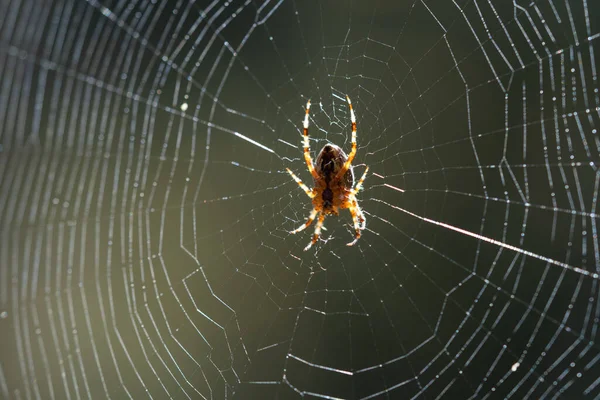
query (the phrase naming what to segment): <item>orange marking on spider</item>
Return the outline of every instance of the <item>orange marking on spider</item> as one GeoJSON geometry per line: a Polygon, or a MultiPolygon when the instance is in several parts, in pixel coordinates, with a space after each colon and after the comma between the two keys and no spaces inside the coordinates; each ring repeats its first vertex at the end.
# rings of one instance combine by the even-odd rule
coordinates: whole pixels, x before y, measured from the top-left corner
{"type": "Polygon", "coordinates": [[[317,157],[315,166],[313,162],[310,153],[308,130],[309,122],[310,99],[307,103],[305,117],[303,123],[304,128],[303,143],[304,157],[309,171],[313,177],[314,187],[310,189],[287,167],[287,171],[312,200],[313,208],[306,222],[290,233],[297,233],[310,226],[319,214],[311,242],[305,247],[305,251],[309,249],[318,241],[325,217],[329,215],[339,215],[339,210],[348,208],[352,217],[355,234],[353,241],[346,245],[351,246],[355,244],[361,236],[361,230],[365,230],[366,220],[364,214],[360,208],[356,196],[361,189],[369,168],[367,166],[360,180],[355,184],[352,162],[357,152],[356,131],[356,117],[349,97],[346,96],[350,111],[352,131],[352,149],[348,156],[344,152],[339,146],[329,143],[322,148],[317,157]]]}

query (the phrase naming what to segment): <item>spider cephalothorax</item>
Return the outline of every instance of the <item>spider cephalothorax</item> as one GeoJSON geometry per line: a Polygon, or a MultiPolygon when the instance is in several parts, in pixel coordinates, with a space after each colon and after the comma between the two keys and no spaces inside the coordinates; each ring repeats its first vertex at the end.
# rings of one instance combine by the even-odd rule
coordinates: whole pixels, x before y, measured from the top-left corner
{"type": "Polygon", "coordinates": [[[313,178],[314,184],[313,189],[309,189],[289,168],[287,170],[296,181],[312,200],[313,208],[305,224],[290,233],[296,233],[308,227],[320,213],[312,240],[304,250],[308,250],[318,240],[325,216],[329,214],[338,215],[340,209],[349,209],[353,219],[355,232],[355,239],[347,245],[353,246],[361,236],[360,231],[365,228],[365,217],[358,204],[356,195],[360,189],[368,171],[368,166],[355,187],[352,163],[357,150],[356,137],[356,120],[350,99],[347,97],[351,115],[352,131],[352,149],[348,157],[340,147],[330,143],[326,144],[317,156],[316,165],[314,167],[310,153],[308,130],[309,120],[310,101],[307,102],[304,124],[304,157],[309,170],[313,178]]]}

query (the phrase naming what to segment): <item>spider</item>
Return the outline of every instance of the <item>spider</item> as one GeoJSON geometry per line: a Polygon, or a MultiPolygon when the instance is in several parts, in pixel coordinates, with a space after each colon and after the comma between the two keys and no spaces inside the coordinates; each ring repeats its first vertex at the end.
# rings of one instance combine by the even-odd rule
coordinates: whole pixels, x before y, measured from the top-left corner
{"type": "Polygon", "coordinates": [[[307,103],[305,116],[303,125],[304,129],[304,137],[303,144],[305,161],[314,181],[314,187],[310,190],[289,168],[285,168],[298,184],[312,200],[313,208],[306,222],[301,226],[289,233],[296,234],[311,225],[315,218],[319,215],[311,242],[305,247],[304,252],[318,241],[325,217],[330,214],[339,215],[339,209],[349,209],[352,216],[355,231],[354,240],[346,245],[351,246],[357,242],[361,235],[360,231],[365,229],[365,217],[358,203],[356,195],[361,189],[369,168],[368,165],[360,179],[355,186],[352,162],[356,154],[357,149],[356,136],[356,119],[350,98],[346,96],[350,111],[352,128],[352,149],[348,157],[339,146],[329,143],[325,145],[319,153],[316,160],[316,166],[314,166],[310,153],[308,129],[309,121],[310,99],[307,103]]]}

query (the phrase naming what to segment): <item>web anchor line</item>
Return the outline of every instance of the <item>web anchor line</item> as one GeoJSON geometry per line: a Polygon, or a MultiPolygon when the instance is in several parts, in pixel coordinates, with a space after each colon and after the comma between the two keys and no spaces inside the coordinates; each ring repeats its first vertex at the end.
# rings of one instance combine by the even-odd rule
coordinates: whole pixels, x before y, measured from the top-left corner
{"type": "Polygon", "coordinates": [[[392,205],[384,201],[376,199],[372,199],[386,205],[426,222],[452,230],[459,233],[469,236],[521,254],[559,266],[585,276],[588,276],[594,279],[599,279],[599,273],[593,273],[582,268],[571,265],[521,248],[466,230],[452,225],[430,219],[419,215],[397,206],[392,205]]]}

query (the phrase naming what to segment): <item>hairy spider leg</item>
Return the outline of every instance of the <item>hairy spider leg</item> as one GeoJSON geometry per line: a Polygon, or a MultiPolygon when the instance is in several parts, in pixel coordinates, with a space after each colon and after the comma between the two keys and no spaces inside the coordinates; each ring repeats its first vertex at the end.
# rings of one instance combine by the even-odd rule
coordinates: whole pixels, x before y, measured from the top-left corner
{"type": "Polygon", "coordinates": [[[287,171],[311,199],[315,197],[315,193],[304,184],[289,168],[286,168],[287,171]]]}
{"type": "Polygon", "coordinates": [[[362,189],[362,185],[366,177],[369,167],[367,166],[362,176],[355,186],[351,193],[353,194],[351,195],[355,195],[362,189]]]}
{"type": "Polygon", "coordinates": [[[352,246],[358,241],[361,236],[360,229],[361,231],[361,225],[364,224],[364,216],[362,216],[362,212],[358,206],[356,199],[352,199],[352,204],[349,208],[350,213],[351,213],[354,224],[355,234],[355,239],[351,242],[346,244],[348,246],[352,246]],[[363,221],[359,222],[360,216],[359,218],[359,212],[361,215],[363,221]]]}
{"type": "Polygon", "coordinates": [[[307,102],[305,116],[303,123],[303,145],[304,157],[309,171],[315,180],[319,178],[318,174],[315,170],[312,159],[310,155],[310,150],[308,130],[309,126],[309,112],[311,103],[309,99],[307,102]]]}
{"type": "Polygon", "coordinates": [[[318,240],[320,236],[320,232],[325,218],[325,214],[320,214],[315,229],[312,240],[311,241],[304,249],[304,251],[306,251],[312,247],[318,240]]]}
{"type": "Polygon", "coordinates": [[[352,143],[352,148],[345,163],[339,171],[336,177],[338,179],[344,176],[344,175],[348,170],[350,168],[357,151],[356,132],[357,131],[356,124],[356,119],[355,115],[350,98],[346,96],[350,111],[351,116],[352,134],[351,145],[352,143]]]}
{"type": "Polygon", "coordinates": [[[318,213],[318,211],[317,210],[313,208],[307,220],[303,225],[292,231],[290,233],[294,234],[299,232],[310,226],[316,217],[318,213]]]}
{"type": "Polygon", "coordinates": [[[358,211],[358,216],[360,224],[360,230],[364,230],[366,226],[366,220],[362,210],[358,204],[357,202],[356,207],[358,211]]]}

